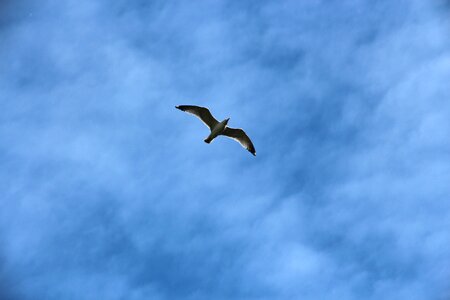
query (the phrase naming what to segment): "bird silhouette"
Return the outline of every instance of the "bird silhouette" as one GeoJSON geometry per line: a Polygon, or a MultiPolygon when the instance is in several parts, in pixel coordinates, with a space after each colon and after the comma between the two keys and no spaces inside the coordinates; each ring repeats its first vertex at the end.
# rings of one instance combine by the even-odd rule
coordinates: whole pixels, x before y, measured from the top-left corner
{"type": "Polygon", "coordinates": [[[190,105],[180,105],[175,107],[180,110],[192,114],[200,119],[211,131],[208,137],[204,141],[209,144],[218,136],[222,135],[233,139],[238,142],[252,154],[256,157],[256,151],[254,146],[252,142],[245,132],[241,129],[233,128],[227,126],[230,118],[225,119],[220,122],[214,118],[208,108],[198,106],[190,105]]]}

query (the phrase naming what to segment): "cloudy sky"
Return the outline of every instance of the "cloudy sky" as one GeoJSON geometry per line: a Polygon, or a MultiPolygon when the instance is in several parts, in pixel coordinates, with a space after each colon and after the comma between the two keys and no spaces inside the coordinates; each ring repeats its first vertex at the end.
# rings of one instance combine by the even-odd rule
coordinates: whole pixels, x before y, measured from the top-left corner
{"type": "Polygon", "coordinates": [[[446,0],[372,0],[194,1],[97,0],[93,1],[1,0],[0,5],[0,300],[56,299],[345,299],[405,299],[450,300],[450,2],[446,0]],[[209,133],[200,121],[173,108],[181,103],[208,106],[219,120],[231,117],[230,126],[244,128],[253,140],[258,154],[255,158],[233,141],[221,137],[208,146],[202,141],[209,133]]]}

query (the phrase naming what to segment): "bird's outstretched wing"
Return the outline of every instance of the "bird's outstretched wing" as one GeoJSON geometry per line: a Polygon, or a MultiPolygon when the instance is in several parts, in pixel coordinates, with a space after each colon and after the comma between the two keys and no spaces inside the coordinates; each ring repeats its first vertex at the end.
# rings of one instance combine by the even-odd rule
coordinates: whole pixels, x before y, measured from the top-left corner
{"type": "Polygon", "coordinates": [[[183,111],[194,115],[200,119],[205,125],[209,127],[210,130],[214,129],[213,128],[218,122],[212,115],[208,109],[204,107],[195,106],[191,105],[178,105],[180,106],[176,106],[176,108],[183,111]]]}
{"type": "Polygon", "coordinates": [[[256,156],[256,151],[254,146],[251,140],[250,139],[242,129],[237,129],[228,127],[227,126],[222,134],[223,135],[229,137],[237,141],[245,148],[251,153],[255,156],[256,156]]]}

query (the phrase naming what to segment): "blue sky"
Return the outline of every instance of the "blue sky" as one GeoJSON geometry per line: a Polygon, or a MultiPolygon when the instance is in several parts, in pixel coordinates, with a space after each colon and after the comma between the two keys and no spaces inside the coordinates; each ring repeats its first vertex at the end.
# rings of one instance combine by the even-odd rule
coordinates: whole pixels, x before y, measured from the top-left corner
{"type": "Polygon", "coordinates": [[[450,3],[444,0],[244,1],[91,1],[7,0],[0,3],[0,295],[1,300],[48,299],[446,299],[450,297],[450,45],[450,3]],[[252,138],[259,155],[255,158],[230,139],[218,139],[208,146],[202,141],[209,133],[200,121],[173,108],[180,104],[207,105],[218,119],[231,118],[229,126],[243,127],[252,138]]]}

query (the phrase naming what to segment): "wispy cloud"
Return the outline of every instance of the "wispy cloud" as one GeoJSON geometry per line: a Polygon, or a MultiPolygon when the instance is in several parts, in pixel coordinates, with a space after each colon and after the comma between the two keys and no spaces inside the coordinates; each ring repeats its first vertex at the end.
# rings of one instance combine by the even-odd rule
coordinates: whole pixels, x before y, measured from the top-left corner
{"type": "Polygon", "coordinates": [[[61,2],[31,1],[6,1],[0,5],[0,165],[0,230],[0,296],[9,299],[346,299],[443,299],[449,294],[450,244],[450,161],[449,88],[450,69],[449,10],[444,1],[336,1],[232,2],[225,1],[188,3],[132,1],[61,2]],[[255,159],[234,142],[223,139],[206,146],[201,140],[208,134],[201,123],[175,110],[173,105],[191,103],[209,106],[218,118],[232,117],[230,125],[245,128],[256,144],[258,155],[255,159]]]}

